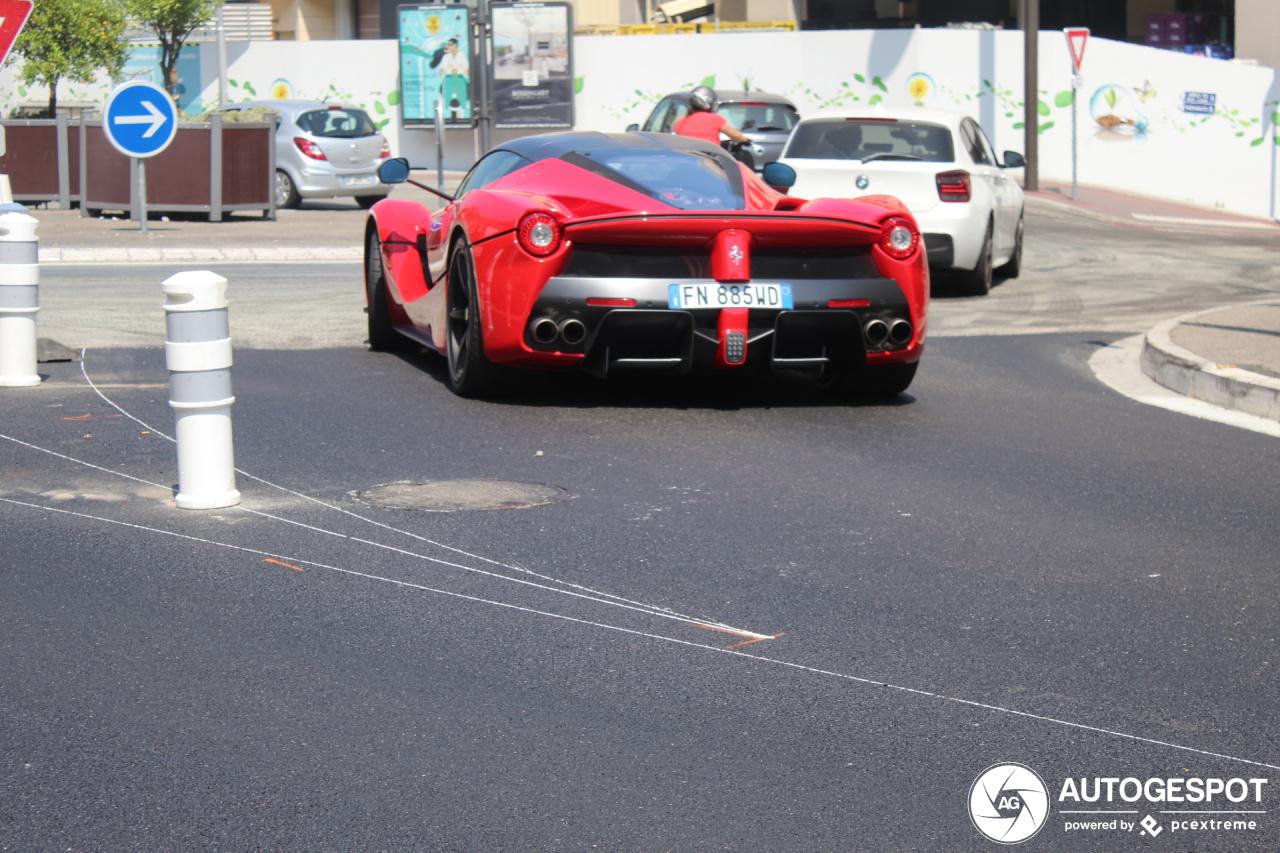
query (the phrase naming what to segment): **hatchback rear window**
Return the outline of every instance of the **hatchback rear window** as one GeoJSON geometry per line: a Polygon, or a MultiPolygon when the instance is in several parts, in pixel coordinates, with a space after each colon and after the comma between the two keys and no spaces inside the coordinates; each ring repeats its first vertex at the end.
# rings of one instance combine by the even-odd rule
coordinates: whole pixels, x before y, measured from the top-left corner
{"type": "Polygon", "coordinates": [[[718,105],[716,112],[726,118],[733,127],[748,133],[778,133],[789,132],[799,119],[794,109],[786,105],[773,103],[739,102],[729,102],[718,105]]]}
{"type": "Polygon", "coordinates": [[[374,135],[378,132],[372,121],[363,110],[353,109],[318,109],[301,114],[296,120],[297,126],[304,132],[317,137],[329,137],[348,138],[374,135]]]}
{"type": "Polygon", "coordinates": [[[794,131],[784,155],[788,158],[842,160],[893,159],[933,162],[954,162],[955,156],[951,132],[947,127],[923,122],[875,120],[835,120],[804,121],[794,131]]]}

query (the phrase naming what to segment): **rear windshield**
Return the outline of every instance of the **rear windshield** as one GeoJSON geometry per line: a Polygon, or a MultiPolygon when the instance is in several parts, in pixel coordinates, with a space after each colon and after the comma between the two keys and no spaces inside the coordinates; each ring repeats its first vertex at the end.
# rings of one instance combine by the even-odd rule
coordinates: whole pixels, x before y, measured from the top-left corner
{"type": "Polygon", "coordinates": [[[954,149],[950,130],[944,126],[922,122],[883,120],[846,120],[837,119],[802,122],[794,131],[784,155],[789,158],[841,160],[892,159],[937,162],[954,162],[954,149]]]}
{"type": "Polygon", "coordinates": [[[378,132],[371,120],[363,110],[355,109],[321,109],[302,113],[295,122],[302,131],[317,137],[329,137],[348,138],[374,135],[378,132]]]}
{"type": "Polygon", "coordinates": [[[561,159],[608,178],[678,209],[689,210],[742,210],[745,206],[741,172],[731,157],[701,151],[678,149],[596,149],[568,153],[561,159]]]}
{"type": "Polygon", "coordinates": [[[715,111],[728,120],[731,125],[741,131],[750,133],[789,132],[799,119],[794,109],[785,105],[770,103],[741,102],[736,103],[721,103],[715,111]]]}

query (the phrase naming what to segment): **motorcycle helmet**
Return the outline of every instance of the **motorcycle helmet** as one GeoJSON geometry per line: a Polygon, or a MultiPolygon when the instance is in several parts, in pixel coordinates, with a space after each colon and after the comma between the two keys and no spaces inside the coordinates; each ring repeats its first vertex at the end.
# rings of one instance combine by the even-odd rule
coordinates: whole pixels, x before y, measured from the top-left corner
{"type": "Polygon", "coordinates": [[[708,86],[702,85],[693,89],[689,96],[690,107],[695,111],[714,111],[717,102],[716,95],[714,90],[708,86]]]}

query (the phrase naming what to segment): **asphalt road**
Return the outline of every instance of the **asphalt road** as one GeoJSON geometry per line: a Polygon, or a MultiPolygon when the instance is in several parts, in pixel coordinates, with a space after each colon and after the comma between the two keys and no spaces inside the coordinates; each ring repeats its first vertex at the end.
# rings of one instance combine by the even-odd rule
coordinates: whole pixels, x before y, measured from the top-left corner
{"type": "MultiPolygon", "coordinates": [[[[1279,767],[1275,439],[1132,403],[1096,382],[1084,362],[1126,323],[1179,312],[1199,286],[1222,302],[1275,288],[1271,275],[1240,279],[1274,250],[1254,244],[1122,282],[1066,272],[1056,307],[1040,290],[1062,258],[1096,240],[1099,269],[1140,271],[1189,241],[1142,231],[1130,257],[1101,225],[1069,222],[1023,281],[1002,283],[987,300],[936,300],[934,326],[972,334],[934,337],[911,395],[881,406],[830,400],[801,382],[531,381],[500,402],[461,401],[448,392],[438,358],[366,353],[359,323],[311,329],[308,312],[352,302],[345,269],[233,268],[234,412],[242,507],[203,513],[172,509],[176,464],[159,327],[124,345],[110,343],[128,308],[100,323],[60,326],[48,301],[41,332],[89,350],[83,363],[54,363],[42,388],[6,390],[0,457],[0,850],[249,850],[980,851],[998,849],[975,830],[966,806],[974,778],[996,762],[1023,762],[1047,781],[1052,815],[1023,850],[1275,850],[1279,767]],[[1066,777],[1267,779],[1261,803],[1214,801],[1213,809],[1261,811],[1256,831],[1067,831],[1059,790],[1066,777]],[[357,493],[382,483],[466,478],[560,485],[573,499],[527,509],[434,513],[374,506],[357,493]],[[1040,334],[1008,334],[1028,312],[1040,334]]],[[[93,288],[144,303],[127,278],[162,280],[168,269],[102,268],[93,288]]],[[[1163,811],[1211,806],[1113,802],[1090,806],[1172,821],[1163,811]]],[[[59,270],[45,270],[49,302],[68,298],[59,270]]]]}

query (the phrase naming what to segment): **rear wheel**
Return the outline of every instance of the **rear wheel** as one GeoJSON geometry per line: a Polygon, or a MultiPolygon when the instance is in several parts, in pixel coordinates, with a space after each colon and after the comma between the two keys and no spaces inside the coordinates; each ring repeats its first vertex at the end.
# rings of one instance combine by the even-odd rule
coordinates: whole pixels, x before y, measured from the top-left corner
{"type": "Polygon", "coordinates": [[[1020,216],[1016,229],[1014,248],[1009,261],[995,271],[996,275],[1008,279],[1017,278],[1020,274],[1022,259],[1024,235],[1024,218],[1020,216]]]}
{"type": "Polygon", "coordinates": [[[365,258],[368,293],[368,331],[370,348],[375,351],[393,351],[405,349],[407,345],[407,339],[395,331],[390,315],[385,274],[380,248],[379,236],[376,224],[368,230],[365,251],[365,258]]]}
{"type": "Polygon", "coordinates": [[[864,367],[851,378],[850,389],[856,396],[871,398],[887,398],[899,395],[909,387],[913,380],[918,368],[918,362],[864,367]]]}
{"type": "Polygon", "coordinates": [[[483,350],[482,327],[474,265],[468,244],[460,239],[455,245],[449,265],[447,280],[448,337],[447,350],[450,381],[454,392],[463,397],[477,397],[493,391],[498,383],[498,370],[486,357],[483,350]]]}
{"type": "Polygon", "coordinates": [[[276,170],[275,199],[277,208],[286,209],[296,208],[300,204],[301,198],[291,177],[283,170],[276,170]]]}
{"type": "Polygon", "coordinates": [[[992,284],[993,274],[993,258],[992,229],[989,222],[986,230],[977,265],[972,271],[958,271],[956,278],[957,290],[964,295],[980,296],[989,293],[992,284]]]}

